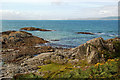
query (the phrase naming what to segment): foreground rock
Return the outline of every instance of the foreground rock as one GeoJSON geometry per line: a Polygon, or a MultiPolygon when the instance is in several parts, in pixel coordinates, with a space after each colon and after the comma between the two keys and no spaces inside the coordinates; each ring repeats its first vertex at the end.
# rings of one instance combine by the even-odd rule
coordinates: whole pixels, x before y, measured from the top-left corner
{"type": "MultiPolygon", "coordinates": [[[[62,64],[66,64],[69,63],[74,65],[75,64],[80,62],[78,61],[82,61],[81,60],[86,62],[90,64],[95,64],[99,62],[103,62],[107,60],[108,59],[113,58],[120,57],[120,39],[118,38],[111,39],[105,40],[104,39],[100,37],[101,38],[97,38],[90,40],[83,44],[75,48],[73,48],[69,50],[59,49],[55,50],[55,52],[50,52],[39,54],[38,56],[21,59],[24,60],[17,66],[21,67],[21,68],[23,72],[18,72],[21,73],[36,73],[38,70],[38,66],[44,65],[52,63],[62,64]]],[[[19,73],[17,72],[13,73],[15,74],[19,73]]]]}
{"type": "Polygon", "coordinates": [[[10,63],[21,64],[23,61],[38,55],[39,54],[47,52],[54,52],[54,48],[53,48],[49,46],[45,46],[35,47],[31,46],[29,47],[25,46],[23,47],[18,47],[20,48],[15,47],[11,49],[12,48],[6,49],[4,49],[1,51],[2,55],[2,61],[7,62],[5,63],[10,63]]]}
{"type": "Polygon", "coordinates": [[[53,31],[55,30],[50,30],[37,28],[33,27],[24,27],[26,28],[22,28],[19,30],[23,30],[32,31],[53,31]]]}
{"type": "Polygon", "coordinates": [[[94,33],[88,32],[77,32],[77,34],[85,34],[96,35],[94,33]]]}
{"type": "Polygon", "coordinates": [[[120,54],[120,49],[119,51],[120,47],[120,39],[118,38],[111,39],[107,40],[103,40],[103,38],[99,37],[101,38],[97,38],[87,41],[88,42],[77,47],[72,49],[73,53],[72,55],[76,58],[78,59],[82,59],[87,61],[89,63],[95,63],[104,61],[108,59],[109,58],[113,58],[118,57],[120,56],[119,52],[120,54]]]}
{"type": "Polygon", "coordinates": [[[35,55],[47,52],[53,52],[54,50],[52,47],[48,46],[44,46],[36,47],[37,44],[41,44],[49,42],[41,38],[34,36],[30,33],[22,31],[5,31],[7,32],[2,32],[1,38],[2,37],[0,41],[1,41],[2,45],[2,52],[1,50],[2,56],[2,61],[9,63],[20,63],[26,59],[33,57],[35,56],[33,55],[35,55]]]}
{"type": "MultiPolygon", "coordinates": [[[[46,58],[38,57],[41,59],[45,61],[45,60],[61,64],[64,64],[68,62],[70,58],[70,60],[72,60],[76,59],[80,60],[84,60],[88,62],[89,63],[94,64],[98,62],[103,62],[108,59],[111,58],[117,57],[120,56],[119,54],[120,52],[119,47],[120,49],[120,39],[118,38],[107,40],[103,40],[103,38],[99,37],[101,38],[96,38],[89,41],[87,41],[87,43],[81,45],[75,48],[73,48],[69,50],[65,51],[66,50],[56,50],[55,52],[51,53],[51,55],[50,56],[46,56],[46,58]]],[[[38,61],[35,57],[35,61],[36,60],[39,62],[34,61],[34,57],[31,61],[27,60],[29,61],[25,61],[25,64],[32,65],[32,64],[41,65],[36,63],[39,63],[40,60],[38,58],[38,61]],[[30,64],[27,62],[31,62],[30,64]],[[33,61],[35,62],[32,62],[33,61]]]]}
{"type": "Polygon", "coordinates": [[[2,40],[1,38],[2,46],[3,48],[7,48],[10,47],[8,48],[14,47],[27,46],[33,46],[33,45],[46,43],[49,42],[41,38],[34,36],[30,33],[22,31],[5,31],[7,32],[2,32],[2,40]]]}

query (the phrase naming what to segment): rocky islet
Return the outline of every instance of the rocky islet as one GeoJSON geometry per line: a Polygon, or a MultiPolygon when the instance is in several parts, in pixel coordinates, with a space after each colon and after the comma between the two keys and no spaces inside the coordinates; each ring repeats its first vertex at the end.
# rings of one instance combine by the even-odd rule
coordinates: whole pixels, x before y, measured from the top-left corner
{"type": "Polygon", "coordinates": [[[54,31],[56,30],[51,30],[43,29],[32,27],[23,27],[25,28],[21,28],[20,30],[33,31],[54,31]]]}
{"type": "Polygon", "coordinates": [[[89,32],[75,32],[78,34],[84,34],[95,35],[95,33],[89,32]]]}

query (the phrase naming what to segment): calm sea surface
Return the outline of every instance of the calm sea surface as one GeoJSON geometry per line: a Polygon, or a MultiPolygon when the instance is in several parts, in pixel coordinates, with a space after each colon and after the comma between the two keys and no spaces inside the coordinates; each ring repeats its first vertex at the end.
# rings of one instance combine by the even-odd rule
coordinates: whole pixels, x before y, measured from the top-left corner
{"type": "Polygon", "coordinates": [[[82,44],[91,39],[99,37],[104,37],[102,38],[107,39],[117,37],[118,29],[118,21],[116,20],[3,20],[2,23],[2,31],[15,30],[19,31],[20,28],[27,27],[33,27],[45,29],[56,30],[56,31],[43,32],[41,31],[26,31],[32,33],[34,35],[42,38],[51,42],[51,43],[46,44],[44,45],[49,45],[53,46],[58,47],[70,48],[78,46],[81,44],[82,44]],[[97,35],[80,34],[76,34],[76,32],[91,32],[96,34],[97,35]],[[52,41],[50,40],[55,40],[56,39],[61,41],[52,41]]]}

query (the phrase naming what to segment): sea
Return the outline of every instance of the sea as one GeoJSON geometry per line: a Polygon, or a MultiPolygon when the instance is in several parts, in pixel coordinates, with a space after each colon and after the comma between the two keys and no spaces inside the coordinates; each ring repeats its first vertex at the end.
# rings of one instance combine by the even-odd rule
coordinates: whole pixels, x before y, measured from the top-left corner
{"type": "Polygon", "coordinates": [[[40,44],[36,45],[39,46],[40,46],[44,45],[56,47],[69,48],[73,48],[79,46],[81,44],[85,43],[85,42],[94,38],[102,37],[103,38],[106,40],[107,39],[114,38],[118,36],[118,21],[116,20],[2,20],[2,33],[3,31],[14,30],[18,31],[21,29],[19,28],[30,27],[34,27],[38,28],[52,30],[56,30],[54,31],[25,31],[31,33],[35,36],[42,38],[48,41],[50,41],[50,43],[40,44]],[[95,35],[85,34],[77,34],[77,32],[90,32],[95,33],[95,35]],[[52,40],[56,40],[57,41],[52,41],[52,40]]]}

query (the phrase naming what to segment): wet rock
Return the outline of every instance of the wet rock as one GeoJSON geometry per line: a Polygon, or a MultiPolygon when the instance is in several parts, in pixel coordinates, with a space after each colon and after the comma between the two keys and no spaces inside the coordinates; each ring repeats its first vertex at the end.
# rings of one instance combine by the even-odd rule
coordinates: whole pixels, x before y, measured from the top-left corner
{"type": "Polygon", "coordinates": [[[53,41],[61,41],[56,39],[54,40],[50,40],[53,41]]]}
{"type": "Polygon", "coordinates": [[[53,31],[55,30],[50,30],[37,28],[33,27],[23,27],[25,28],[21,28],[20,30],[24,30],[31,31],[53,31]]]}
{"type": "Polygon", "coordinates": [[[94,33],[88,32],[77,32],[77,34],[85,34],[96,35],[94,33]]]}

